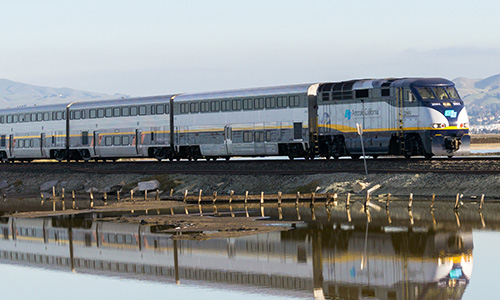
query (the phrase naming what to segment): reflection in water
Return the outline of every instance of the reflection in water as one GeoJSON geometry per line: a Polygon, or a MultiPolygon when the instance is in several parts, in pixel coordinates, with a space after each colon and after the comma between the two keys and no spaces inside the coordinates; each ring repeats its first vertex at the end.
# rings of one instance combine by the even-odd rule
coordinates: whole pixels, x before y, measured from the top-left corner
{"type": "MultiPolygon", "coordinates": [[[[262,208],[228,208],[226,213],[248,215],[265,215],[277,220],[304,220],[295,225],[293,230],[242,237],[201,241],[175,239],[171,234],[159,233],[163,226],[152,227],[135,224],[102,222],[83,219],[33,219],[5,218],[0,225],[0,262],[72,270],[76,272],[113,276],[123,276],[165,282],[208,284],[212,287],[258,290],[263,293],[325,299],[461,299],[469,280],[472,270],[472,231],[454,226],[439,227],[431,221],[412,228],[413,219],[406,211],[405,227],[396,215],[370,214],[347,211],[334,212],[319,206],[312,211],[308,207],[262,208]]],[[[205,206],[203,213],[210,214],[205,206]]],[[[219,208],[218,214],[225,209],[219,208]]]]}

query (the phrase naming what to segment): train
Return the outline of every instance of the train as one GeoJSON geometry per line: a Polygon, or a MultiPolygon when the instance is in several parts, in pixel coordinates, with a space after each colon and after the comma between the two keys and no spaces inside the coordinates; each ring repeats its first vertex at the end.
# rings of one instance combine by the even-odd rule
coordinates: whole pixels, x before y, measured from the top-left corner
{"type": "Polygon", "coordinates": [[[351,157],[357,159],[363,154],[375,158],[381,155],[420,156],[424,157],[466,155],[470,152],[469,120],[465,106],[452,82],[442,78],[389,78],[385,79],[368,79],[233,90],[203,93],[193,93],[109,100],[73,102],[66,104],[0,109],[0,158],[2,162],[53,159],[60,161],[116,160],[122,158],[151,158],[159,160],[229,159],[236,156],[247,157],[281,156],[305,159],[351,157]]]}

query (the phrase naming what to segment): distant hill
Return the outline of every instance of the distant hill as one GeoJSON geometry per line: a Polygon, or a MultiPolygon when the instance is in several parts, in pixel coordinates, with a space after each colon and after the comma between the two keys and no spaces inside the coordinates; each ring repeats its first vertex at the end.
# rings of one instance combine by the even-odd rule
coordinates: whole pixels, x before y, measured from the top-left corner
{"type": "Polygon", "coordinates": [[[475,105],[484,106],[490,104],[496,104],[500,103],[500,74],[483,79],[474,79],[464,78],[460,77],[453,80],[455,83],[458,90],[466,105],[475,104],[475,105]]]}
{"type": "Polygon", "coordinates": [[[39,86],[22,83],[0,78],[0,107],[2,108],[23,106],[24,105],[41,105],[63,103],[68,103],[74,101],[96,100],[107,99],[112,99],[124,97],[128,97],[127,95],[119,94],[110,95],[102,93],[98,93],[83,91],[67,88],[56,88],[39,86]]]}

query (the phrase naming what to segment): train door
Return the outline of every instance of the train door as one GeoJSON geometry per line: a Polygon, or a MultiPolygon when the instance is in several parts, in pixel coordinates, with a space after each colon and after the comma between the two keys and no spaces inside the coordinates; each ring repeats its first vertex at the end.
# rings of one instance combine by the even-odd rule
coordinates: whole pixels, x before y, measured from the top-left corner
{"type": "Polygon", "coordinates": [[[12,158],[13,155],[14,141],[15,143],[14,139],[14,135],[11,134],[9,137],[9,156],[11,156],[12,158]]]}
{"type": "Polygon", "coordinates": [[[45,157],[44,149],[45,143],[45,133],[41,133],[40,138],[40,149],[41,157],[45,157]]]}
{"type": "Polygon", "coordinates": [[[134,140],[135,138],[135,142],[136,154],[140,154],[140,149],[142,142],[142,131],[139,129],[137,129],[135,135],[134,140]]]}
{"type": "Polygon", "coordinates": [[[233,154],[232,135],[232,128],[229,126],[225,126],[224,131],[224,141],[226,150],[226,154],[229,155],[233,154]]]}
{"type": "Polygon", "coordinates": [[[99,133],[98,131],[94,131],[93,134],[92,147],[93,145],[94,156],[98,156],[100,155],[99,146],[99,133]]]}

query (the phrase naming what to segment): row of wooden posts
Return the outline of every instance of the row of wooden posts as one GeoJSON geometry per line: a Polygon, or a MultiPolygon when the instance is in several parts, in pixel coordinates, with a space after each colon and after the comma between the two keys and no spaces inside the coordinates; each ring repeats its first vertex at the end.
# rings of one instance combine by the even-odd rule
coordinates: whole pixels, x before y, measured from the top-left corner
{"type": "MultiPolygon", "coordinates": [[[[338,201],[338,194],[336,193],[317,194],[313,192],[310,196],[310,205],[315,205],[315,201],[320,197],[326,199],[325,205],[337,205],[338,201]]],[[[278,206],[281,206],[283,199],[291,199],[295,198],[295,205],[298,205],[300,200],[304,198],[299,191],[294,195],[283,195],[281,191],[272,197],[277,199],[278,206]]],[[[62,199],[63,211],[65,208],[65,189],[61,188],[61,195],[59,199],[56,196],[56,189],[54,185],[52,189],[52,196],[53,208],[55,211],[55,202],[62,199]]],[[[134,198],[134,190],[130,190],[130,198],[121,199],[120,191],[117,191],[116,198],[117,202],[124,201],[134,201],[139,198],[134,198]]],[[[229,196],[224,196],[220,198],[227,198],[230,205],[236,197],[241,198],[241,196],[235,196],[233,190],[231,190],[229,196]]],[[[459,210],[461,194],[457,193],[455,201],[454,209],[459,210]]],[[[92,190],[89,192],[90,208],[94,208],[94,194],[92,190]]],[[[370,204],[371,196],[367,191],[364,203],[365,208],[370,204]]],[[[75,203],[76,199],[75,191],[71,191],[72,207],[74,210],[76,207],[75,203]]],[[[408,201],[408,209],[411,209],[413,204],[413,193],[410,193],[408,201]]],[[[346,207],[350,207],[351,197],[351,193],[347,193],[346,198],[346,207]]],[[[198,204],[201,204],[203,198],[202,191],[200,188],[197,199],[198,204]]],[[[386,209],[388,209],[391,201],[391,196],[390,192],[386,197],[386,209]]],[[[480,211],[483,207],[485,195],[483,193],[480,198],[479,209],[480,211]]],[[[185,190],[182,199],[184,203],[188,203],[188,190],[185,190]]],[[[246,191],[243,200],[246,205],[250,198],[249,191],[246,191]]],[[[217,190],[212,195],[212,203],[215,204],[219,197],[218,198],[217,190]]],[[[260,192],[260,205],[264,204],[265,198],[264,192],[260,192]]],[[[179,197],[173,197],[174,192],[172,188],[170,191],[170,200],[180,200],[179,197]]],[[[436,195],[433,193],[430,208],[433,209],[434,207],[436,195]]],[[[108,195],[105,191],[102,200],[104,201],[104,205],[107,205],[108,195]]],[[[157,188],[154,199],[157,201],[160,200],[160,193],[157,188]]],[[[148,199],[148,191],[145,189],[143,198],[146,202],[148,199]]],[[[44,195],[42,192],[41,196],[42,206],[44,201],[44,195]]],[[[2,197],[5,202],[6,196],[4,193],[2,197]]],[[[256,196],[252,196],[252,200],[254,200],[256,196]]]]}

